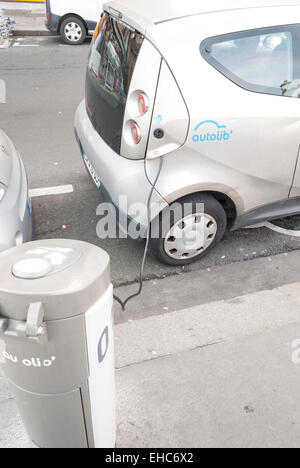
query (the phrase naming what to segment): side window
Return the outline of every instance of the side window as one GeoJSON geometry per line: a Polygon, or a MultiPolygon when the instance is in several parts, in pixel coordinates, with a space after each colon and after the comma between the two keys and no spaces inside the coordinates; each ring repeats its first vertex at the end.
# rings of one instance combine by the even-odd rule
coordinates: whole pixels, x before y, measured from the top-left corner
{"type": "Polygon", "coordinates": [[[202,56],[215,68],[229,79],[241,87],[254,92],[298,98],[300,97],[300,25],[260,29],[220,36],[203,41],[200,47],[202,56]]]}

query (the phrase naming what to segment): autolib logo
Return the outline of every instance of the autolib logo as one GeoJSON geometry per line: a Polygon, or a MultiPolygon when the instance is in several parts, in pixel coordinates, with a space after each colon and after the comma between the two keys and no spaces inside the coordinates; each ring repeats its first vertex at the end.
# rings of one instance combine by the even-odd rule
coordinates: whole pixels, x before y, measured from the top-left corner
{"type": "Polygon", "coordinates": [[[195,129],[195,135],[193,136],[193,140],[195,143],[202,142],[222,142],[229,141],[233,133],[233,130],[227,131],[227,126],[218,124],[216,121],[210,120],[206,120],[197,125],[195,129]]]}

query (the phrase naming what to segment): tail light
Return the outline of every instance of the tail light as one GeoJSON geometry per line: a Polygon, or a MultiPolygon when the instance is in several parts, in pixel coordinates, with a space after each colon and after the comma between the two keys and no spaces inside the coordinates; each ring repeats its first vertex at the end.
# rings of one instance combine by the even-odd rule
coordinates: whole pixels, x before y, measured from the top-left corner
{"type": "Polygon", "coordinates": [[[139,144],[142,138],[141,131],[137,123],[133,123],[131,127],[131,132],[132,138],[135,144],[139,144]]]}
{"type": "Polygon", "coordinates": [[[140,51],[132,77],[127,99],[122,132],[121,148],[120,155],[128,159],[134,159],[139,160],[144,159],[146,154],[152,115],[162,58],[157,49],[145,38],[140,51]]]}
{"type": "Polygon", "coordinates": [[[149,100],[146,94],[142,93],[138,95],[138,106],[141,116],[143,116],[148,112],[149,108],[149,100]]]}
{"type": "Polygon", "coordinates": [[[50,18],[50,16],[48,12],[46,15],[47,22],[49,22],[50,18]]]}

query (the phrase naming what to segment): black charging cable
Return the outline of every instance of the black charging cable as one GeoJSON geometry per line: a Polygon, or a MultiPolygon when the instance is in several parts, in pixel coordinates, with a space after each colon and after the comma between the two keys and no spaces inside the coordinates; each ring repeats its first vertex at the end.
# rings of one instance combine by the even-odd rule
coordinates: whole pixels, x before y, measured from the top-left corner
{"type": "Polygon", "coordinates": [[[122,311],[125,311],[128,303],[133,299],[137,297],[142,293],[144,280],[144,270],[148,251],[149,247],[151,232],[151,205],[153,194],[157,184],[163,165],[163,158],[160,158],[160,164],[158,172],[155,180],[150,192],[147,204],[147,208],[148,224],[146,242],[142,261],[140,271],[140,275],[139,288],[137,293],[131,295],[123,302],[118,296],[114,295],[114,300],[119,303],[122,308],[122,311]]]}

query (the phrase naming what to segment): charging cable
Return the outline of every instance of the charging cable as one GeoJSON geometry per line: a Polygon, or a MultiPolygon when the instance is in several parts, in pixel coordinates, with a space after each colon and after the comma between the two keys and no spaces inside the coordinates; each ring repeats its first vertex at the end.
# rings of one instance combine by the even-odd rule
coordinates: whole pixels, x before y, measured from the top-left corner
{"type": "Polygon", "coordinates": [[[138,289],[137,293],[131,295],[123,302],[118,296],[114,295],[114,300],[119,303],[122,308],[122,311],[125,311],[128,303],[133,299],[137,297],[142,293],[144,280],[144,270],[148,251],[149,247],[151,232],[151,205],[152,199],[163,165],[163,158],[160,158],[160,164],[158,172],[155,180],[150,192],[147,204],[147,208],[148,224],[146,242],[142,261],[140,271],[139,289],[138,289]]]}

